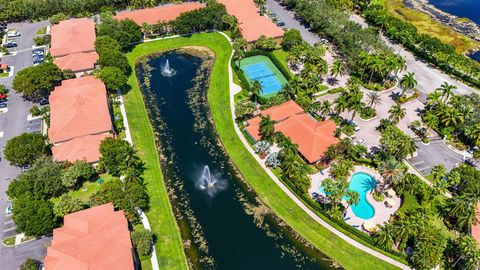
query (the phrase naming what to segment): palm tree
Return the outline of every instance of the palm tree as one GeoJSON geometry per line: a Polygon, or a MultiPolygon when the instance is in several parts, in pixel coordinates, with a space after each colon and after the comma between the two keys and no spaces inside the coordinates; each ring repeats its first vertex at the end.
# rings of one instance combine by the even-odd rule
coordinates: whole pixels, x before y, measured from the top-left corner
{"type": "Polygon", "coordinates": [[[394,233],[393,226],[390,224],[385,224],[385,226],[383,226],[379,225],[380,229],[380,230],[375,233],[374,237],[376,244],[383,248],[387,250],[391,249],[394,243],[394,233]]]}
{"type": "Polygon", "coordinates": [[[275,121],[271,120],[270,115],[265,116],[267,117],[261,115],[261,120],[259,124],[259,129],[261,136],[262,134],[262,139],[264,139],[268,141],[270,140],[275,132],[275,121]]]}
{"type": "Polygon", "coordinates": [[[339,114],[345,111],[345,110],[348,106],[348,104],[346,96],[343,94],[342,94],[334,101],[335,105],[334,107],[335,111],[339,114]]]}
{"type": "Polygon", "coordinates": [[[472,269],[470,270],[476,269],[480,263],[480,251],[478,245],[476,241],[472,236],[468,235],[461,235],[456,241],[457,247],[455,251],[460,255],[451,268],[454,268],[462,260],[462,265],[461,269],[472,269]]]}
{"type": "Polygon", "coordinates": [[[392,228],[392,232],[397,243],[399,247],[404,247],[409,239],[414,233],[411,219],[410,219],[404,215],[400,214],[399,216],[399,220],[393,224],[392,228]]]}
{"type": "Polygon", "coordinates": [[[361,111],[364,108],[365,104],[359,100],[353,100],[348,106],[349,111],[352,111],[352,114],[351,121],[353,121],[357,113],[361,111]]]}
{"type": "Polygon", "coordinates": [[[404,74],[401,79],[400,82],[400,86],[401,86],[403,91],[402,91],[401,95],[402,97],[407,90],[411,90],[415,88],[417,84],[417,82],[414,76],[415,75],[413,72],[409,72],[405,74],[404,74]]]}
{"type": "Polygon", "coordinates": [[[384,67],[383,63],[379,58],[378,56],[373,56],[370,61],[369,66],[369,68],[371,72],[369,80],[369,83],[371,83],[372,78],[374,74],[377,74],[381,72],[381,71],[384,67]]]}
{"type": "Polygon", "coordinates": [[[430,106],[438,104],[442,102],[442,93],[441,95],[440,91],[435,91],[427,95],[427,105],[430,106]]]}
{"type": "Polygon", "coordinates": [[[324,117],[325,117],[332,113],[332,103],[329,101],[328,100],[324,100],[321,105],[320,108],[320,112],[323,118],[324,117]]]}
{"type": "Polygon", "coordinates": [[[336,79],[337,77],[338,76],[342,76],[346,75],[347,71],[346,66],[343,61],[339,60],[335,60],[332,66],[331,71],[331,75],[333,75],[336,79]]]}
{"type": "Polygon", "coordinates": [[[390,114],[389,119],[395,124],[397,124],[400,120],[404,118],[406,114],[406,112],[405,108],[402,108],[400,104],[395,104],[397,105],[393,105],[389,111],[390,114]]]}
{"type": "Polygon", "coordinates": [[[468,228],[477,221],[476,216],[476,208],[478,197],[473,194],[464,194],[460,196],[455,196],[447,201],[446,212],[452,217],[456,219],[456,224],[459,230],[464,230],[462,229],[468,228]]]}
{"type": "Polygon", "coordinates": [[[447,127],[456,125],[463,122],[464,120],[461,113],[457,110],[450,107],[445,107],[444,109],[439,111],[440,118],[440,122],[442,123],[447,127]]]}
{"type": "Polygon", "coordinates": [[[397,184],[403,177],[403,170],[395,160],[389,159],[389,160],[382,162],[379,166],[380,175],[383,177],[384,181],[380,194],[384,194],[383,193],[387,186],[388,187],[389,187],[393,184],[397,184]]]}
{"type": "Polygon", "coordinates": [[[446,102],[449,98],[452,94],[453,96],[453,90],[457,89],[457,86],[449,84],[446,82],[444,82],[440,87],[436,89],[436,90],[440,91],[443,103],[444,102],[446,102]]]}
{"type": "Polygon", "coordinates": [[[254,80],[252,83],[251,88],[252,96],[253,94],[255,103],[257,103],[257,100],[260,94],[263,92],[261,83],[257,80],[254,80]]]}
{"type": "Polygon", "coordinates": [[[360,201],[359,193],[355,191],[351,190],[348,190],[346,196],[347,196],[347,200],[346,201],[348,205],[346,209],[352,205],[358,205],[358,204],[360,201]]]}
{"type": "Polygon", "coordinates": [[[433,113],[432,112],[428,112],[422,115],[422,119],[425,124],[428,128],[436,129],[438,128],[439,120],[437,116],[433,113]]]}
{"type": "Polygon", "coordinates": [[[281,164],[282,174],[283,175],[288,179],[290,179],[296,175],[300,172],[300,165],[297,158],[297,154],[291,149],[287,149],[284,151],[282,151],[282,160],[281,164]]]}
{"type": "Polygon", "coordinates": [[[465,130],[465,135],[473,141],[477,146],[480,145],[480,123],[478,123],[472,126],[467,126],[465,130]]]}
{"type": "Polygon", "coordinates": [[[373,108],[377,106],[377,105],[381,105],[381,99],[379,94],[375,92],[372,91],[367,93],[368,101],[368,106],[371,108],[373,108]]]}

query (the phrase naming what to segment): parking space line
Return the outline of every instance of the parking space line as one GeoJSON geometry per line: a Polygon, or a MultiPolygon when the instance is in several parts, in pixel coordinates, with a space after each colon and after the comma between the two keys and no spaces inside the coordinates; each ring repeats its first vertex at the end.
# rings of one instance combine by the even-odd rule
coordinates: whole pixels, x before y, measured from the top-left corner
{"type": "Polygon", "coordinates": [[[11,227],[13,228],[9,228],[2,231],[5,233],[11,231],[16,230],[16,227],[11,227]]]}
{"type": "Polygon", "coordinates": [[[4,136],[4,132],[0,132],[0,138],[3,138],[4,136]]]}
{"type": "Polygon", "coordinates": [[[9,221],[8,221],[4,223],[5,225],[10,224],[11,224],[15,221],[11,220],[9,221]]]}
{"type": "Polygon", "coordinates": [[[418,160],[420,161],[413,162],[412,165],[417,166],[422,164],[426,162],[423,160],[418,160]]]}

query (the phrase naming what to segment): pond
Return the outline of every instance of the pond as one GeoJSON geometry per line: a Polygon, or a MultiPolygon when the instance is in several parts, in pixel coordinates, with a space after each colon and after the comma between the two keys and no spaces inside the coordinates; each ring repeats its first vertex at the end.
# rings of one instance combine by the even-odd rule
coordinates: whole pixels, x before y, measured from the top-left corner
{"type": "Polygon", "coordinates": [[[190,49],[184,49],[150,56],[137,62],[136,71],[159,147],[162,169],[176,217],[180,227],[186,248],[187,256],[192,267],[198,269],[332,269],[331,261],[315,249],[310,248],[288,228],[281,226],[269,209],[261,204],[240,177],[224,152],[218,139],[210,117],[207,99],[208,80],[213,59],[208,53],[190,49]]]}

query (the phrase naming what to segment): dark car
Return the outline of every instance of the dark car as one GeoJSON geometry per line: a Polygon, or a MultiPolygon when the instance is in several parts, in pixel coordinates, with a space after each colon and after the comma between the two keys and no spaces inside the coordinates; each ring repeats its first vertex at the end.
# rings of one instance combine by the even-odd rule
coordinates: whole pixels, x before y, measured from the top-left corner
{"type": "Polygon", "coordinates": [[[41,105],[45,105],[49,104],[49,100],[47,99],[43,99],[39,101],[40,106],[41,105]]]}
{"type": "Polygon", "coordinates": [[[4,103],[8,101],[8,99],[6,98],[0,98],[0,102],[4,103]]]}
{"type": "Polygon", "coordinates": [[[6,108],[7,106],[7,104],[5,103],[0,103],[0,108],[6,108]]]}
{"type": "Polygon", "coordinates": [[[277,26],[281,27],[285,26],[285,23],[282,21],[278,21],[277,24],[277,26]]]}
{"type": "Polygon", "coordinates": [[[7,48],[10,48],[17,47],[17,42],[9,42],[3,45],[3,46],[7,48]]]}

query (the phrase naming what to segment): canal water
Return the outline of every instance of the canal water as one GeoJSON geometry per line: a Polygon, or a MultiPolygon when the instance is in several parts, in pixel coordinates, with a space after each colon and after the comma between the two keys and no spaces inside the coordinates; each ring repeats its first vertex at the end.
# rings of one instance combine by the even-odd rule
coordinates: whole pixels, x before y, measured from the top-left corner
{"type": "Polygon", "coordinates": [[[219,142],[212,123],[209,119],[209,109],[206,97],[210,70],[213,58],[197,51],[176,51],[144,59],[137,64],[136,70],[149,114],[160,148],[162,170],[182,233],[187,250],[187,255],[193,268],[198,269],[223,269],[227,270],[248,269],[333,269],[332,262],[318,251],[308,246],[288,228],[281,226],[274,216],[259,201],[238,175],[219,142]]]}

